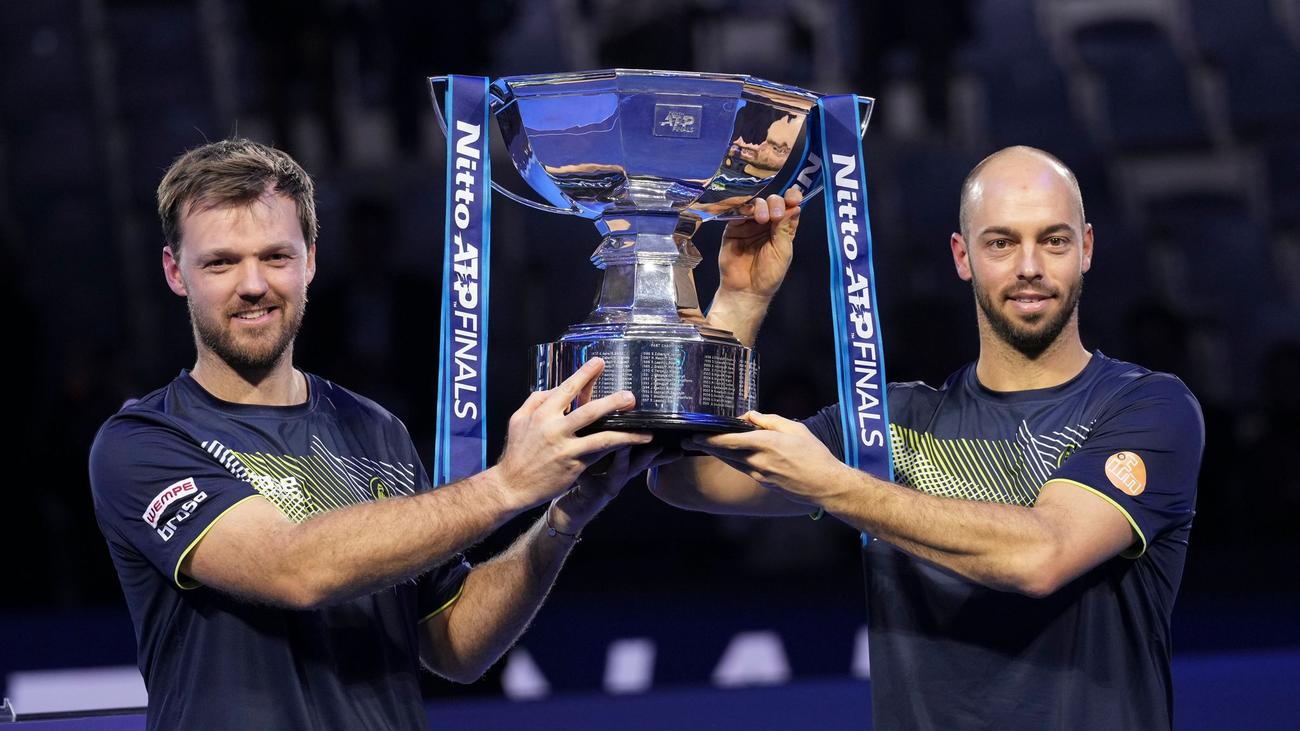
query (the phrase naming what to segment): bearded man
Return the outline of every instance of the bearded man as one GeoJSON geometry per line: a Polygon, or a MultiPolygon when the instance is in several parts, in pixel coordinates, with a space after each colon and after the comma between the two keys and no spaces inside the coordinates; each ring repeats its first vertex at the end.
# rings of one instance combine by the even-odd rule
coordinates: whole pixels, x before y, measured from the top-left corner
{"type": "MultiPolygon", "coordinates": [[[[973,286],[980,355],[936,389],[921,383],[891,383],[887,395],[896,483],[846,467],[838,406],[828,407],[802,423],[767,414],[747,414],[755,432],[694,437],[683,445],[708,454],[658,468],[652,489],[667,502],[689,509],[748,515],[830,514],[862,533],[875,727],[893,729],[1023,728],[1171,728],[1172,720],[1170,615],[1183,571],[1205,431],[1198,403],[1180,379],[1084,349],[1078,326],[1078,305],[1095,246],[1076,178],[1062,162],[1042,150],[1018,146],[997,152],[975,166],[962,187],[958,231],[949,240],[957,276],[973,286]]],[[[736,290],[708,318],[750,343],[789,262],[791,253],[770,242],[721,257],[724,285],[736,290]]]]}
{"type": "Polygon", "coordinates": [[[316,223],[313,180],[287,153],[237,138],[211,143],[184,154],[167,170],[157,193],[165,243],[160,257],[167,286],[188,302],[197,359],[164,387],[126,405],[102,426],[91,449],[90,476],[96,514],[121,582],[137,637],[138,661],[148,693],[149,729],[412,729],[427,725],[419,684],[420,665],[458,682],[473,682],[510,647],[537,611],[586,523],[657,453],[646,434],[609,432],[577,435],[599,418],[635,403],[627,391],[592,400],[589,391],[604,364],[596,358],[555,389],[534,393],[510,419],[507,448],[495,466],[461,481],[433,488],[403,423],[373,401],[293,366],[293,348],[316,267],[316,223]],[[459,553],[522,511],[543,505],[546,512],[501,555],[472,568],[459,553]],[[596,476],[583,474],[586,467],[613,451],[609,467],[596,476]]]}

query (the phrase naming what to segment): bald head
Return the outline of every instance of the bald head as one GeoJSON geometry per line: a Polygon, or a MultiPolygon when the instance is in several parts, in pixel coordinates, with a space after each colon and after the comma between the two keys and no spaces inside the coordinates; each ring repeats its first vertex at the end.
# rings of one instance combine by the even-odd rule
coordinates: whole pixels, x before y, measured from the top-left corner
{"type": "Polygon", "coordinates": [[[988,156],[972,169],[962,185],[960,198],[959,223],[963,238],[969,241],[973,233],[970,228],[975,208],[995,186],[990,183],[1011,180],[1034,180],[1050,185],[1056,177],[1066,185],[1078,215],[1078,224],[1081,230],[1086,221],[1080,189],[1076,176],[1066,165],[1053,155],[1037,148],[1026,146],[1011,146],[998,151],[988,156]]]}

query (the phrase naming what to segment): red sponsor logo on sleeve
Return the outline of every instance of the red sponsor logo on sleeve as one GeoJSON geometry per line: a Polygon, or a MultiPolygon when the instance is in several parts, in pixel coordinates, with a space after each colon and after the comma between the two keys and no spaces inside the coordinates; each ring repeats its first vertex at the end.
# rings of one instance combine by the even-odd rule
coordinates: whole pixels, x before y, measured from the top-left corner
{"type": "Polygon", "coordinates": [[[177,482],[164,489],[151,502],[141,518],[153,528],[157,528],[160,519],[167,506],[181,498],[196,492],[198,488],[192,476],[177,482]]]}

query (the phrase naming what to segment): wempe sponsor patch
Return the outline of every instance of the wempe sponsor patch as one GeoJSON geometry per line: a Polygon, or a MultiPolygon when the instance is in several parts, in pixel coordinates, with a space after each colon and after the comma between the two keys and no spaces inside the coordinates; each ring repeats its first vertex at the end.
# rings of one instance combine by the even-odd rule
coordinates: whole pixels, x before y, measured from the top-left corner
{"type": "Polygon", "coordinates": [[[192,477],[177,482],[162,490],[149,504],[148,509],[142,514],[142,519],[152,527],[157,528],[160,519],[167,506],[178,499],[196,492],[198,489],[192,477]]]}

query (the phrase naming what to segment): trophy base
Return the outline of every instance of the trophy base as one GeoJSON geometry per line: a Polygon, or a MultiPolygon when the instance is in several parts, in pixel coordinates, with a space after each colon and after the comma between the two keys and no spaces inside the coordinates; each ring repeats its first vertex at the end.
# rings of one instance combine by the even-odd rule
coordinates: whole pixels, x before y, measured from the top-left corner
{"type": "Polygon", "coordinates": [[[685,433],[722,433],[748,431],[754,428],[750,423],[737,418],[702,418],[698,415],[678,415],[631,412],[613,414],[594,423],[580,432],[584,434],[607,430],[652,432],[658,441],[662,438],[669,441],[678,439],[685,433]]]}
{"type": "MultiPolygon", "coordinates": [[[[630,412],[615,414],[595,422],[591,425],[578,431],[579,437],[600,431],[649,432],[652,436],[650,444],[670,451],[682,448],[682,440],[692,434],[734,433],[755,430],[754,426],[742,420],[734,419],[723,422],[705,421],[660,415],[643,416],[630,412]]],[[[702,452],[688,449],[683,453],[689,456],[700,456],[702,452]]]]}
{"type": "Polygon", "coordinates": [[[593,386],[593,399],[622,390],[630,390],[638,398],[634,410],[613,414],[595,423],[592,428],[662,433],[747,431],[753,427],[738,417],[757,407],[758,353],[731,338],[701,331],[690,324],[576,326],[557,341],[536,346],[533,373],[534,390],[554,388],[590,358],[601,357],[606,367],[593,386]]]}

